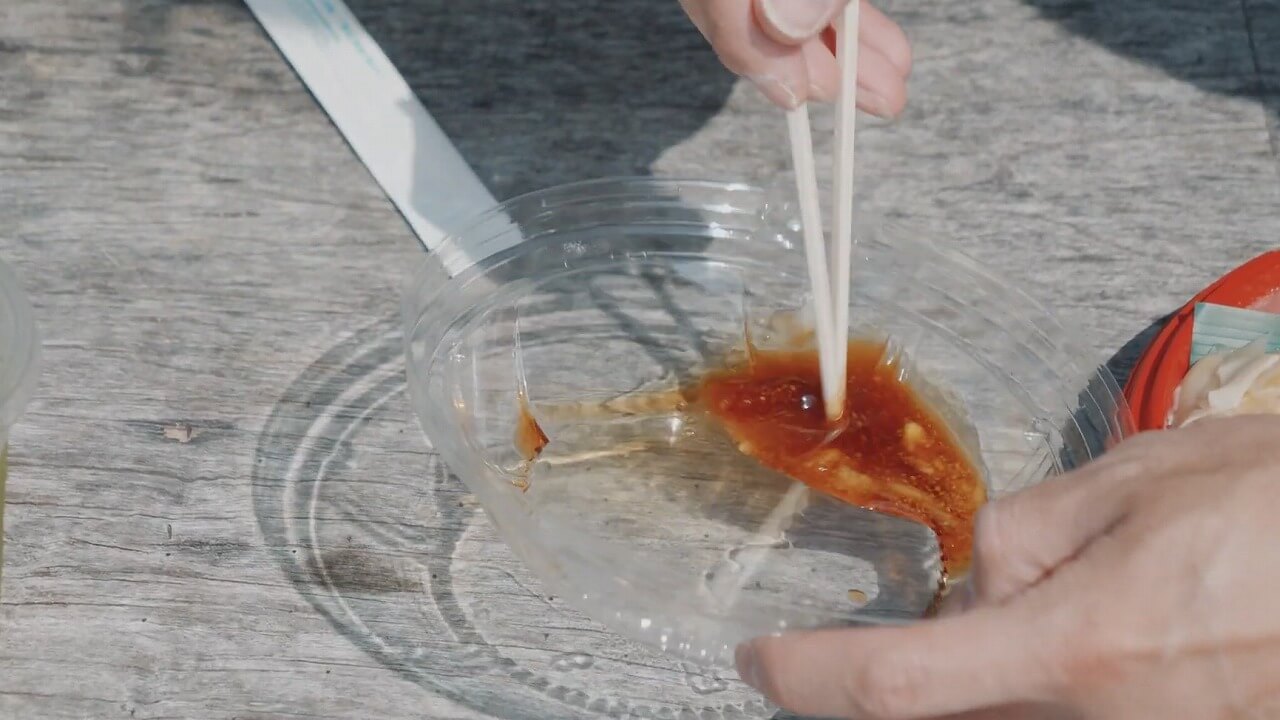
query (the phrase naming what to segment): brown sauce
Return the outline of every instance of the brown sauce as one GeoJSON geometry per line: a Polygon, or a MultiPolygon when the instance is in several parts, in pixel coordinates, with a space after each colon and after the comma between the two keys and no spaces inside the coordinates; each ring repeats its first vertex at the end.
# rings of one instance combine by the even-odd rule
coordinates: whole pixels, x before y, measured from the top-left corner
{"type": "Polygon", "coordinates": [[[986,489],[976,469],[945,423],[909,386],[899,380],[896,369],[882,362],[884,344],[854,340],[849,347],[846,381],[847,393],[842,419],[833,425],[828,422],[822,400],[818,359],[815,351],[755,351],[741,367],[711,372],[691,392],[698,404],[718,420],[742,451],[767,466],[852,505],[922,523],[933,530],[940,542],[944,572],[951,578],[963,575],[971,563],[974,516],[986,499],[986,489]]]}
{"type": "Polygon", "coordinates": [[[514,436],[514,444],[517,451],[526,462],[530,462],[537,458],[549,442],[548,437],[532,415],[526,401],[522,396],[519,400],[519,407],[514,436]]]}

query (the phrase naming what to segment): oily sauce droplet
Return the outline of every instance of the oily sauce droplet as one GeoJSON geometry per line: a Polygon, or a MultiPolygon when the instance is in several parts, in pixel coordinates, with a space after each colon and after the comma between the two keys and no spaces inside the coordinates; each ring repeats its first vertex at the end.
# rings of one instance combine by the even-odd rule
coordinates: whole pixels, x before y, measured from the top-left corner
{"type": "Polygon", "coordinates": [[[530,412],[527,401],[522,397],[519,402],[519,409],[515,429],[514,446],[524,460],[530,462],[537,458],[550,440],[530,412]]]}
{"type": "Polygon", "coordinates": [[[827,421],[823,405],[817,354],[813,351],[756,351],[744,366],[713,372],[704,377],[693,392],[704,408],[721,423],[741,450],[769,467],[852,505],[922,523],[938,536],[945,574],[953,578],[964,574],[971,562],[974,516],[986,499],[986,490],[978,472],[940,417],[907,385],[898,378],[896,369],[882,362],[884,344],[855,339],[849,345],[846,403],[841,421],[834,427],[827,421]]]}

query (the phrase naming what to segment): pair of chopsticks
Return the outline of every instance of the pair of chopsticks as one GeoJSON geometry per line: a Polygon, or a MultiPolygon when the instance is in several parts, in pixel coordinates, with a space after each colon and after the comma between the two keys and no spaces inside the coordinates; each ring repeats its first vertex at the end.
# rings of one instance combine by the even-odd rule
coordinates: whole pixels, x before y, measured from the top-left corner
{"type": "Polygon", "coordinates": [[[804,104],[788,112],[787,119],[801,213],[803,239],[812,291],[824,405],[828,421],[838,421],[843,413],[845,401],[852,232],[854,151],[856,123],[856,86],[858,55],[859,0],[852,0],[840,17],[836,33],[837,61],[840,69],[841,87],[837,102],[836,137],[836,168],[833,197],[834,228],[830,248],[824,237],[808,107],[804,104]]]}
{"type": "MultiPolygon", "coordinates": [[[[834,224],[833,241],[828,249],[823,229],[809,114],[806,104],[788,112],[787,119],[801,213],[802,232],[812,292],[824,406],[829,423],[841,420],[845,403],[848,342],[848,314],[852,236],[852,200],[856,115],[859,9],[860,0],[851,0],[838,22],[836,35],[837,61],[840,69],[841,89],[837,102],[836,167],[833,197],[834,224]]],[[[757,537],[767,541],[786,531],[793,517],[808,504],[809,489],[803,482],[793,482],[758,530],[757,537]]],[[[735,604],[741,589],[753,578],[770,553],[759,549],[740,559],[743,569],[732,578],[717,579],[711,588],[713,596],[729,608],[735,604]]]]}

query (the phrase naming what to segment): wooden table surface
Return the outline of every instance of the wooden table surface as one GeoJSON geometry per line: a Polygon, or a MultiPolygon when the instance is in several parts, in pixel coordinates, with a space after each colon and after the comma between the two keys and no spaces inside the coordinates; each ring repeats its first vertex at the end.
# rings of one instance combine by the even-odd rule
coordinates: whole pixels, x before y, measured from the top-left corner
{"type": "MultiPolygon", "coordinates": [[[[431,453],[407,410],[394,326],[400,282],[421,248],[241,3],[225,0],[6,0],[0,8],[0,252],[29,289],[46,343],[40,391],[13,437],[0,623],[0,718],[542,718],[618,716],[712,720],[767,714],[737,682],[695,671],[619,640],[542,592],[431,453]]],[[[1279,243],[1276,117],[1280,102],[1280,2],[1203,0],[890,0],[917,49],[911,108],[899,122],[862,124],[859,193],[873,207],[913,217],[1055,308],[1103,362],[1223,270],[1279,243]]],[[[722,71],[671,0],[357,0],[351,4],[497,197],[597,175],[646,174],[775,182],[789,170],[782,117],[722,71]]],[[[830,113],[815,118],[826,155],[830,113]]]]}

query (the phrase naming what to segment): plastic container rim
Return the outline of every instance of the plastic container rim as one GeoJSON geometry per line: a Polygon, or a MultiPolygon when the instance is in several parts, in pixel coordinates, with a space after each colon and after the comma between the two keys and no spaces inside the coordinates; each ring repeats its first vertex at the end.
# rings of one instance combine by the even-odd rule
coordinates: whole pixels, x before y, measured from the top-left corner
{"type": "Polygon", "coordinates": [[[22,414],[34,393],[39,367],[41,349],[38,330],[35,323],[34,311],[28,298],[11,267],[0,259],[0,300],[8,311],[13,324],[12,336],[8,339],[10,352],[5,361],[10,364],[0,376],[0,423],[6,431],[22,414]]]}

